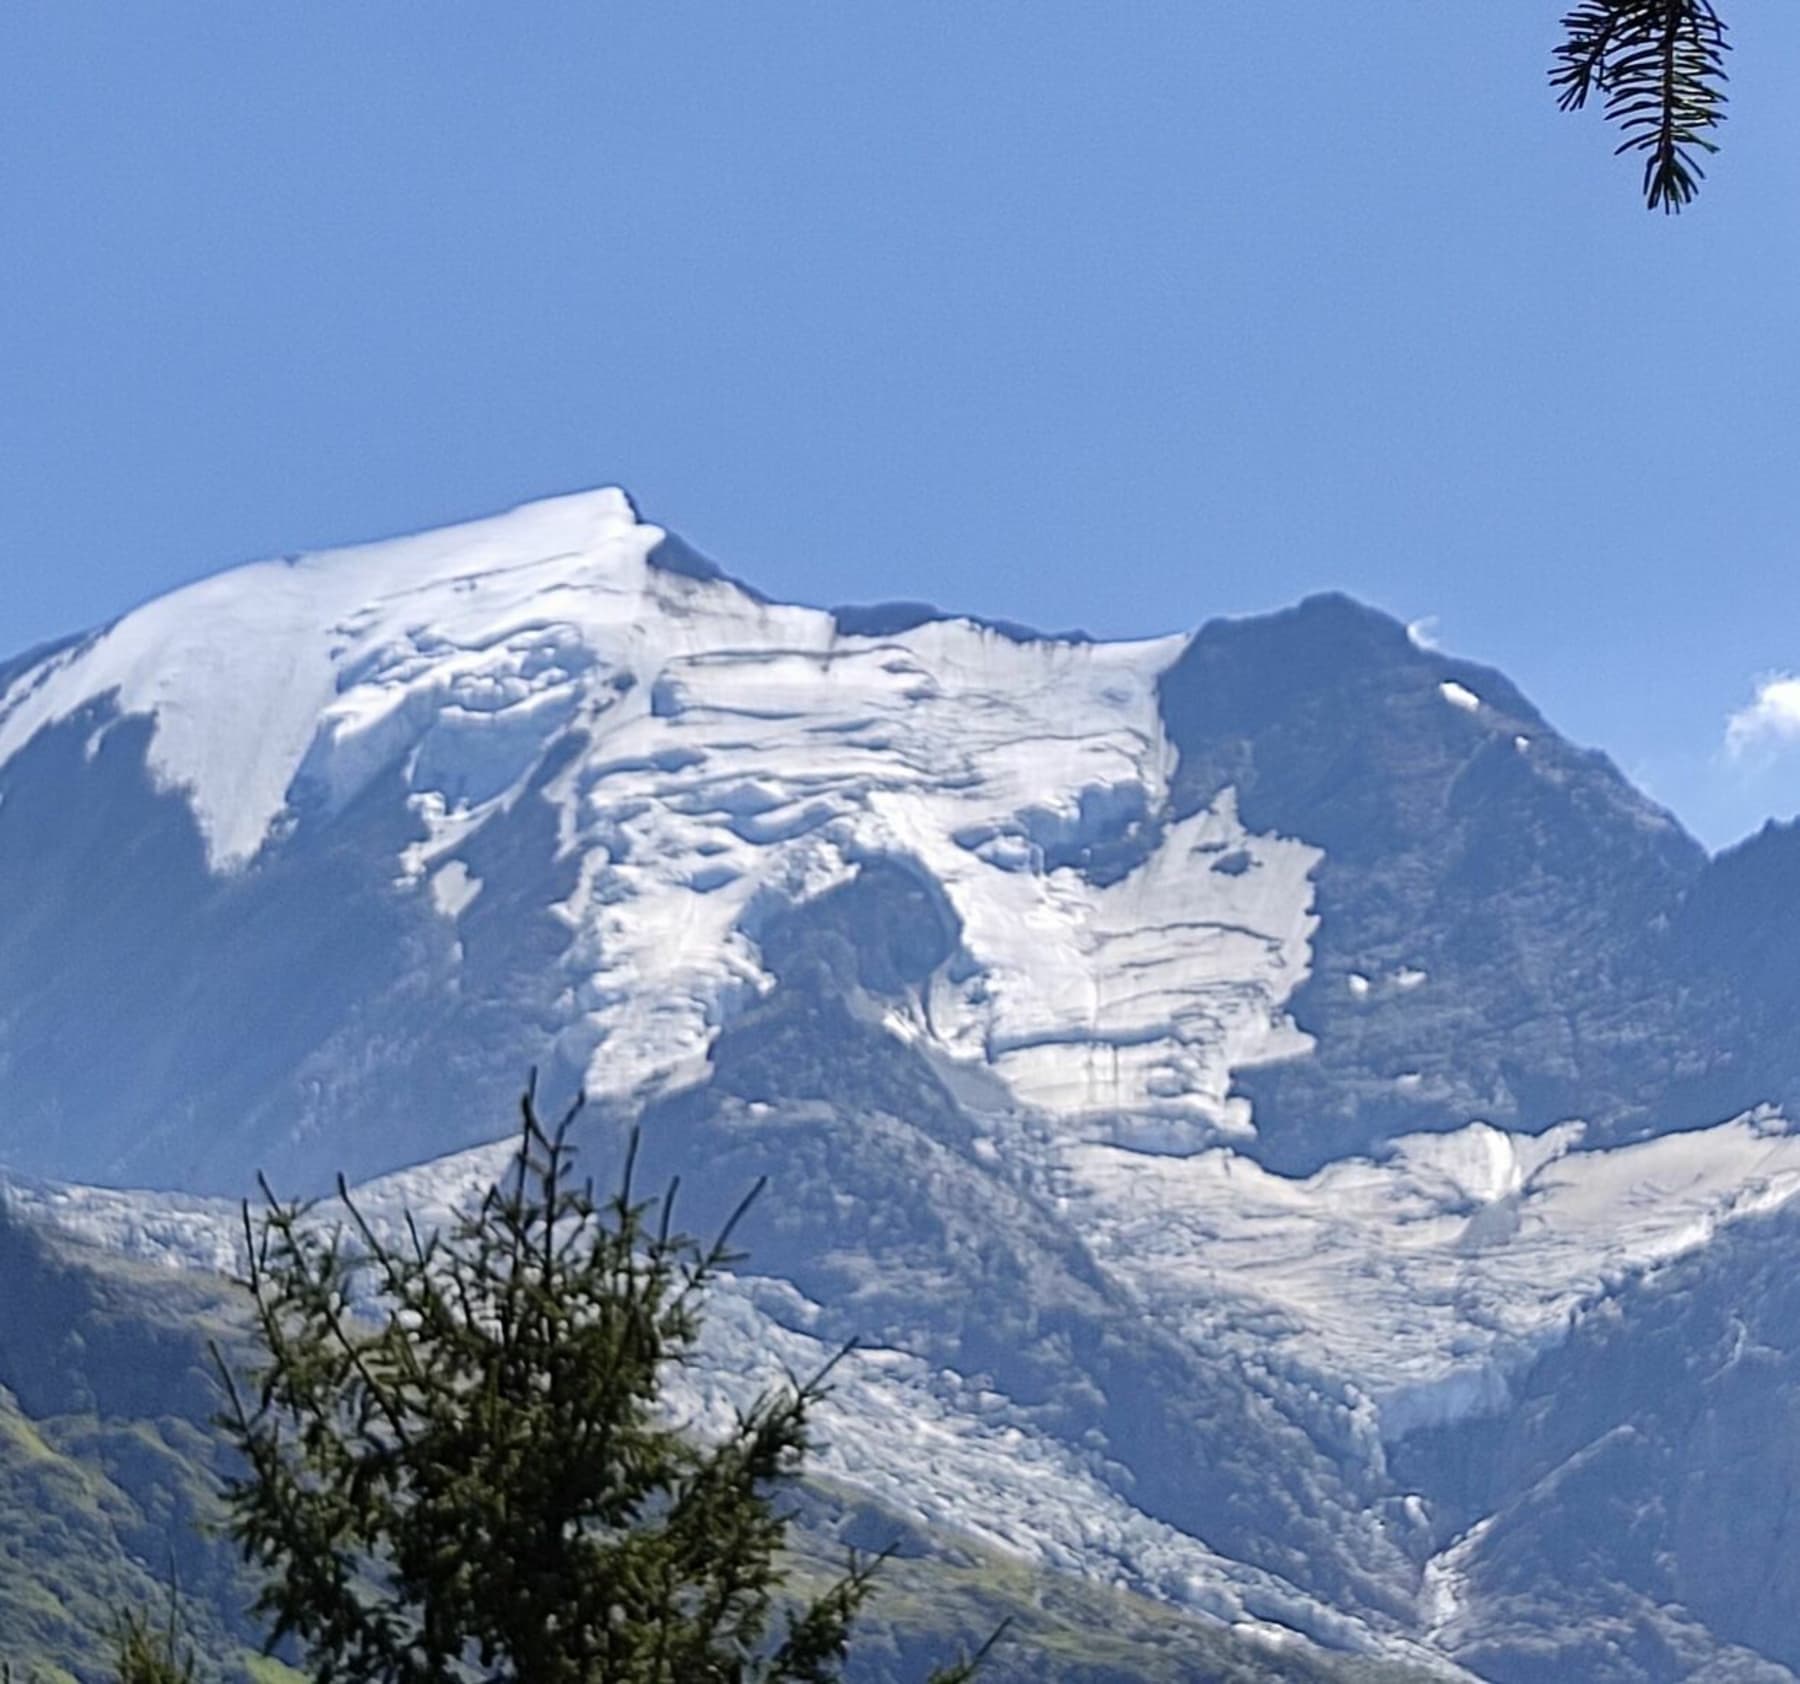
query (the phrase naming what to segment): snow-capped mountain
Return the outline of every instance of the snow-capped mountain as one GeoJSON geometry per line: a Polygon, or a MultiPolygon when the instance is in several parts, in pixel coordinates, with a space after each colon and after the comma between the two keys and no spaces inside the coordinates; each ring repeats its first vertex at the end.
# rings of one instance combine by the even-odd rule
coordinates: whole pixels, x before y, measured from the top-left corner
{"type": "MultiPolygon", "coordinates": [[[[767,601],[601,491],[414,538],[242,568],[170,594],[98,632],[0,667],[0,1156],[19,1201],[127,1249],[194,1262],[229,1258],[229,1204],[259,1167],[296,1192],[351,1172],[376,1206],[445,1208],[489,1170],[525,1068],[591,1097],[596,1158],[639,1120],[656,1170],[682,1172],[698,1227],[762,1172],[776,1189],[749,1235],[754,1268],[721,1297],[696,1417],[847,1332],[869,1339],[833,1418],[831,1470],[919,1517],[1237,1621],[1356,1649],[1473,1658],[1487,1678],[1786,1678],[1800,1663],[1800,1621],[1763,1618],[1718,1590],[1727,1552],[1667,1521],[1654,1558],[1594,1543],[1579,1604],[1624,1637],[1597,1659],[1544,1529],[1578,1524],[1556,1487],[1598,1434],[1632,1431],[1630,1398],[1573,1377],[1653,1325],[1670,1377],[1686,1374],[1679,1271],[1702,1270],[1716,1300],[1757,1284],[1800,1175],[1800,1143],[1782,1119],[1800,1087],[1800,1043],[1779,1012],[1800,981],[1782,938],[1800,871],[1789,832],[1774,830],[1715,862],[1600,756],[1567,745],[1501,675],[1416,645],[1395,621],[1340,597],[1141,643],[1050,637],[901,604],[827,611],[767,601]]],[[[1682,1457],[1632,1464],[1654,1509],[1682,1457]]],[[[1599,1522],[1634,1537],[1643,1521],[1622,1496],[1599,1522]]]]}

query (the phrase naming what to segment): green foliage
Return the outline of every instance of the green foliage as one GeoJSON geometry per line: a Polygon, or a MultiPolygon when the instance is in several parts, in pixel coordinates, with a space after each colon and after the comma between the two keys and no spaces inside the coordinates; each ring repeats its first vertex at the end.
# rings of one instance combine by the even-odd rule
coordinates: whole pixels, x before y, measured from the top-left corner
{"type": "MultiPolygon", "coordinates": [[[[119,1621],[116,1632],[112,1684],[194,1684],[198,1660],[195,1652],[182,1633],[178,1596],[171,1588],[166,1622],[158,1623],[133,1610],[119,1621]]],[[[0,1661],[0,1684],[41,1684],[41,1674],[33,1671],[16,1676],[10,1661],[0,1661]]]]}
{"type": "Polygon", "coordinates": [[[171,1565],[184,1586],[184,1622],[208,1684],[249,1684],[245,1664],[255,1637],[239,1612],[254,1589],[226,1541],[212,1536],[221,1445],[205,1423],[217,1400],[206,1357],[209,1333],[231,1344],[231,1299],[227,1283],[142,1267],[22,1222],[0,1208],[0,1497],[0,1653],[9,1657],[22,1684],[113,1684],[119,1609],[162,1608],[171,1565]]]}
{"type": "MultiPolygon", "coordinates": [[[[673,1188],[660,1204],[633,1198],[629,1162],[620,1189],[604,1202],[572,1173],[569,1116],[546,1130],[527,1093],[513,1171],[451,1229],[392,1246],[366,1222],[340,1180],[338,1224],[271,1196],[257,1220],[245,1208],[249,1293],[265,1359],[249,1389],[234,1384],[222,1425],[245,1465],[226,1487],[231,1534],[266,1575],[256,1611],[306,1652],[318,1684],[456,1684],[473,1664],[495,1684],[826,1684],[837,1677],[881,1557],[860,1557],[809,1600],[782,1608],[782,1552],[790,1520],[774,1496],[795,1487],[829,1370],[763,1395],[718,1442],[700,1443],[657,1408],[666,1368],[692,1360],[706,1285],[730,1259],[731,1224],[706,1248],[672,1229],[673,1188]]],[[[934,1676],[943,1684],[972,1676],[967,1663],[934,1676]]]]}
{"type": "Polygon", "coordinates": [[[171,1585],[167,1618],[159,1624],[136,1610],[126,1614],[119,1627],[117,1642],[117,1684],[193,1684],[198,1659],[182,1633],[178,1591],[171,1585]]]}
{"type": "Polygon", "coordinates": [[[1718,151],[1711,134],[1724,120],[1727,29],[1712,0],[1582,0],[1563,18],[1564,39],[1555,52],[1550,79],[1564,111],[1583,108],[1594,95],[1603,98],[1605,114],[1625,135],[1615,151],[1643,155],[1643,191],[1649,208],[1674,213],[1693,201],[1705,173],[1696,155],[1718,151]]]}

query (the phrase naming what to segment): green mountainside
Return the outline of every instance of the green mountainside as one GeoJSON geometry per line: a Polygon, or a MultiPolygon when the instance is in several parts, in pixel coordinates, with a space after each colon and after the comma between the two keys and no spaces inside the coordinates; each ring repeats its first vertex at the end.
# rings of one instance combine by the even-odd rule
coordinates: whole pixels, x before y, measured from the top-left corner
{"type": "MultiPolygon", "coordinates": [[[[95,1684],[107,1677],[111,1628],[121,1609],[162,1607],[171,1570],[178,1582],[206,1680],[224,1684],[286,1684],[297,1675],[257,1653],[257,1634],[242,1615],[252,1585],[213,1525],[220,1450],[208,1424],[216,1403],[206,1341],[232,1346],[243,1338],[228,1285],[213,1279],[140,1266],[12,1219],[0,1203],[0,1650],[20,1679],[95,1684]]],[[[904,1542],[859,1633],[851,1675],[857,1684],[911,1684],[958,1646],[974,1646],[1005,1617],[1013,1633],[983,1675],[998,1684],[1412,1684],[1428,1675],[1388,1663],[1328,1655],[1300,1644],[1276,1649],[1143,1598],[1038,1569],[958,1539],[925,1536],[850,1491],[814,1481],[801,1499],[793,1566],[797,1585],[822,1582],[840,1565],[845,1545],[878,1546],[899,1535],[904,1542]]]]}
{"type": "Polygon", "coordinates": [[[105,1676],[113,1627],[122,1610],[160,1608],[173,1572],[210,1679],[265,1684],[291,1675],[255,1657],[255,1632],[237,1615],[249,1590],[228,1544],[210,1533],[217,1448],[207,1425],[214,1406],[206,1343],[211,1335],[234,1336],[225,1283],[128,1264],[25,1228],[0,1211],[0,1650],[25,1678],[87,1681],[105,1676]]]}

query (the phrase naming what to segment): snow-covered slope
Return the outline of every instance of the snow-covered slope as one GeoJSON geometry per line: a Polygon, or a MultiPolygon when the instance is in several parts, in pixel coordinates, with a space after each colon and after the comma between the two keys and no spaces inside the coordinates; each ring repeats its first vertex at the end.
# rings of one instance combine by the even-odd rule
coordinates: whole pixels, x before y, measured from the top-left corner
{"type": "Polygon", "coordinates": [[[873,1345],[849,1371],[828,1454],[833,1470],[918,1516],[1214,1613],[1395,1653],[1494,1627],[1465,1604],[1487,1580],[1458,1482],[1415,1449],[1474,1420],[1502,1422],[1571,1327],[1787,1204],[1800,1184],[1800,1142],[1781,1119],[1800,1096],[1800,1049],[1768,1017],[1789,979],[1782,944],[1747,937],[1791,873],[1782,835],[1715,864],[1600,757],[1568,746],[1502,676],[1412,644],[1394,621],[1340,598],[1142,643],[1047,637],[900,605],[835,612],[771,602],[711,568],[607,490],[409,539],[246,567],[199,583],[0,673],[0,1162],[21,1202],[124,1249],[193,1263],[228,1259],[230,1202],[260,1166],[298,1192],[348,1169],[375,1206],[445,1209],[488,1172],[524,1067],[595,1098],[588,1143],[601,1165],[640,1121],[652,1172],[681,1170],[703,1219],[765,1173],[777,1198],[749,1235],[756,1267],[722,1294],[697,1415],[852,1331],[873,1345]]]}
{"type": "Polygon", "coordinates": [[[1313,849],[1242,831],[1229,799],[1151,836],[1172,767],[1154,690],[1182,639],[1123,645],[1019,641],[964,620],[935,620],[886,637],[841,635],[830,613],[765,603],[726,580],[698,579],[652,565],[665,533],[638,522],[619,492],[565,498],[431,536],[245,568],[173,593],[25,675],[0,702],[0,764],[41,731],[108,697],[121,715],[149,718],[148,770],[190,804],[215,874],[240,873],[296,827],[341,813],[378,779],[399,776],[422,833],[395,861],[395,875],[453,924],[483,891],[462,844],[521,796],[554,743],[579,742],[544,788],[558,812],[557,852],[579,862],[573,891],[556,908],[573,935],[561,969],[568,1004],[560,1049],[593,1093],[628,1091],[697,1074],[718,1023],[763,984],[754,935],[769,906],[818,894],[876,856],[904,859],[939,886],[961,924],[963,952],[908,1015],[904,1031],[998,1075],[1018,1100],[1062,1117],[1110,1115],[1125,1129],[1186,1145],[1249,1126],[1228,1092],[1232,1068],[1305,1049],[1280,1007],[1306,969],[1313,849]],[[1145,834],[1138,868],[1105,884],[1048,868],[1098,839],[1145,834]]]}

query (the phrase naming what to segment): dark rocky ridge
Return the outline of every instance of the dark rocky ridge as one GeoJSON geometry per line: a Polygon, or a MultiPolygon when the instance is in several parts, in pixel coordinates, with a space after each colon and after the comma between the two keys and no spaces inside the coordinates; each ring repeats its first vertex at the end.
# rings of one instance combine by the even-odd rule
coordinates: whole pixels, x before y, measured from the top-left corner
{"type": "MultiPolygon", "coordinates": [[[[1771,1062],[1749,1058],[1728,935],[1714,944],[1720,962],[1698,975],[1693,960],[1709,920],[1756,919],[1773,887],[1724,862],[1717,868],[1672,817],[1636,792],[1603,755],[1569,746],[1500,673],[1415,646],[1399,622],[1340,597],[1319,597],[1266,619],[1208,624],[1162,681],[1162,710],[1181,757],[1173,791],[1177,815],[1198,809],[1232,786],[1246,824],[1321,845],[1313,972],[1291,1003],[1297,1021],[1318,1039],[1314,1055],[1240,1076],[1258,1121],[1257,1155],[1279,1170],[1301,1173],[1406,1132],[1460,1127],[1473,1116],[1532,1133],[1571,1116],[1589,1120],[1593,1140],[1614,1141],[1718,1119],[1795,1089],[1796,1047],[1771,1062]],[[1440,687],[1448,682],[1480,697],[1480,713],[1448,704],[1440,687]],[[1425,973],[1413,989],[1394,985],[1404,972],[1425,973]],[[1409,1071],[1422,1079],[1403,1092],[1394,1078],[1409,1071]],[[1366,995],[1352,993],[1351,976],[1371,979],[1366,995]]],[[[1800,861],[1770,869],[1800,887],[1800,861]]]]}

